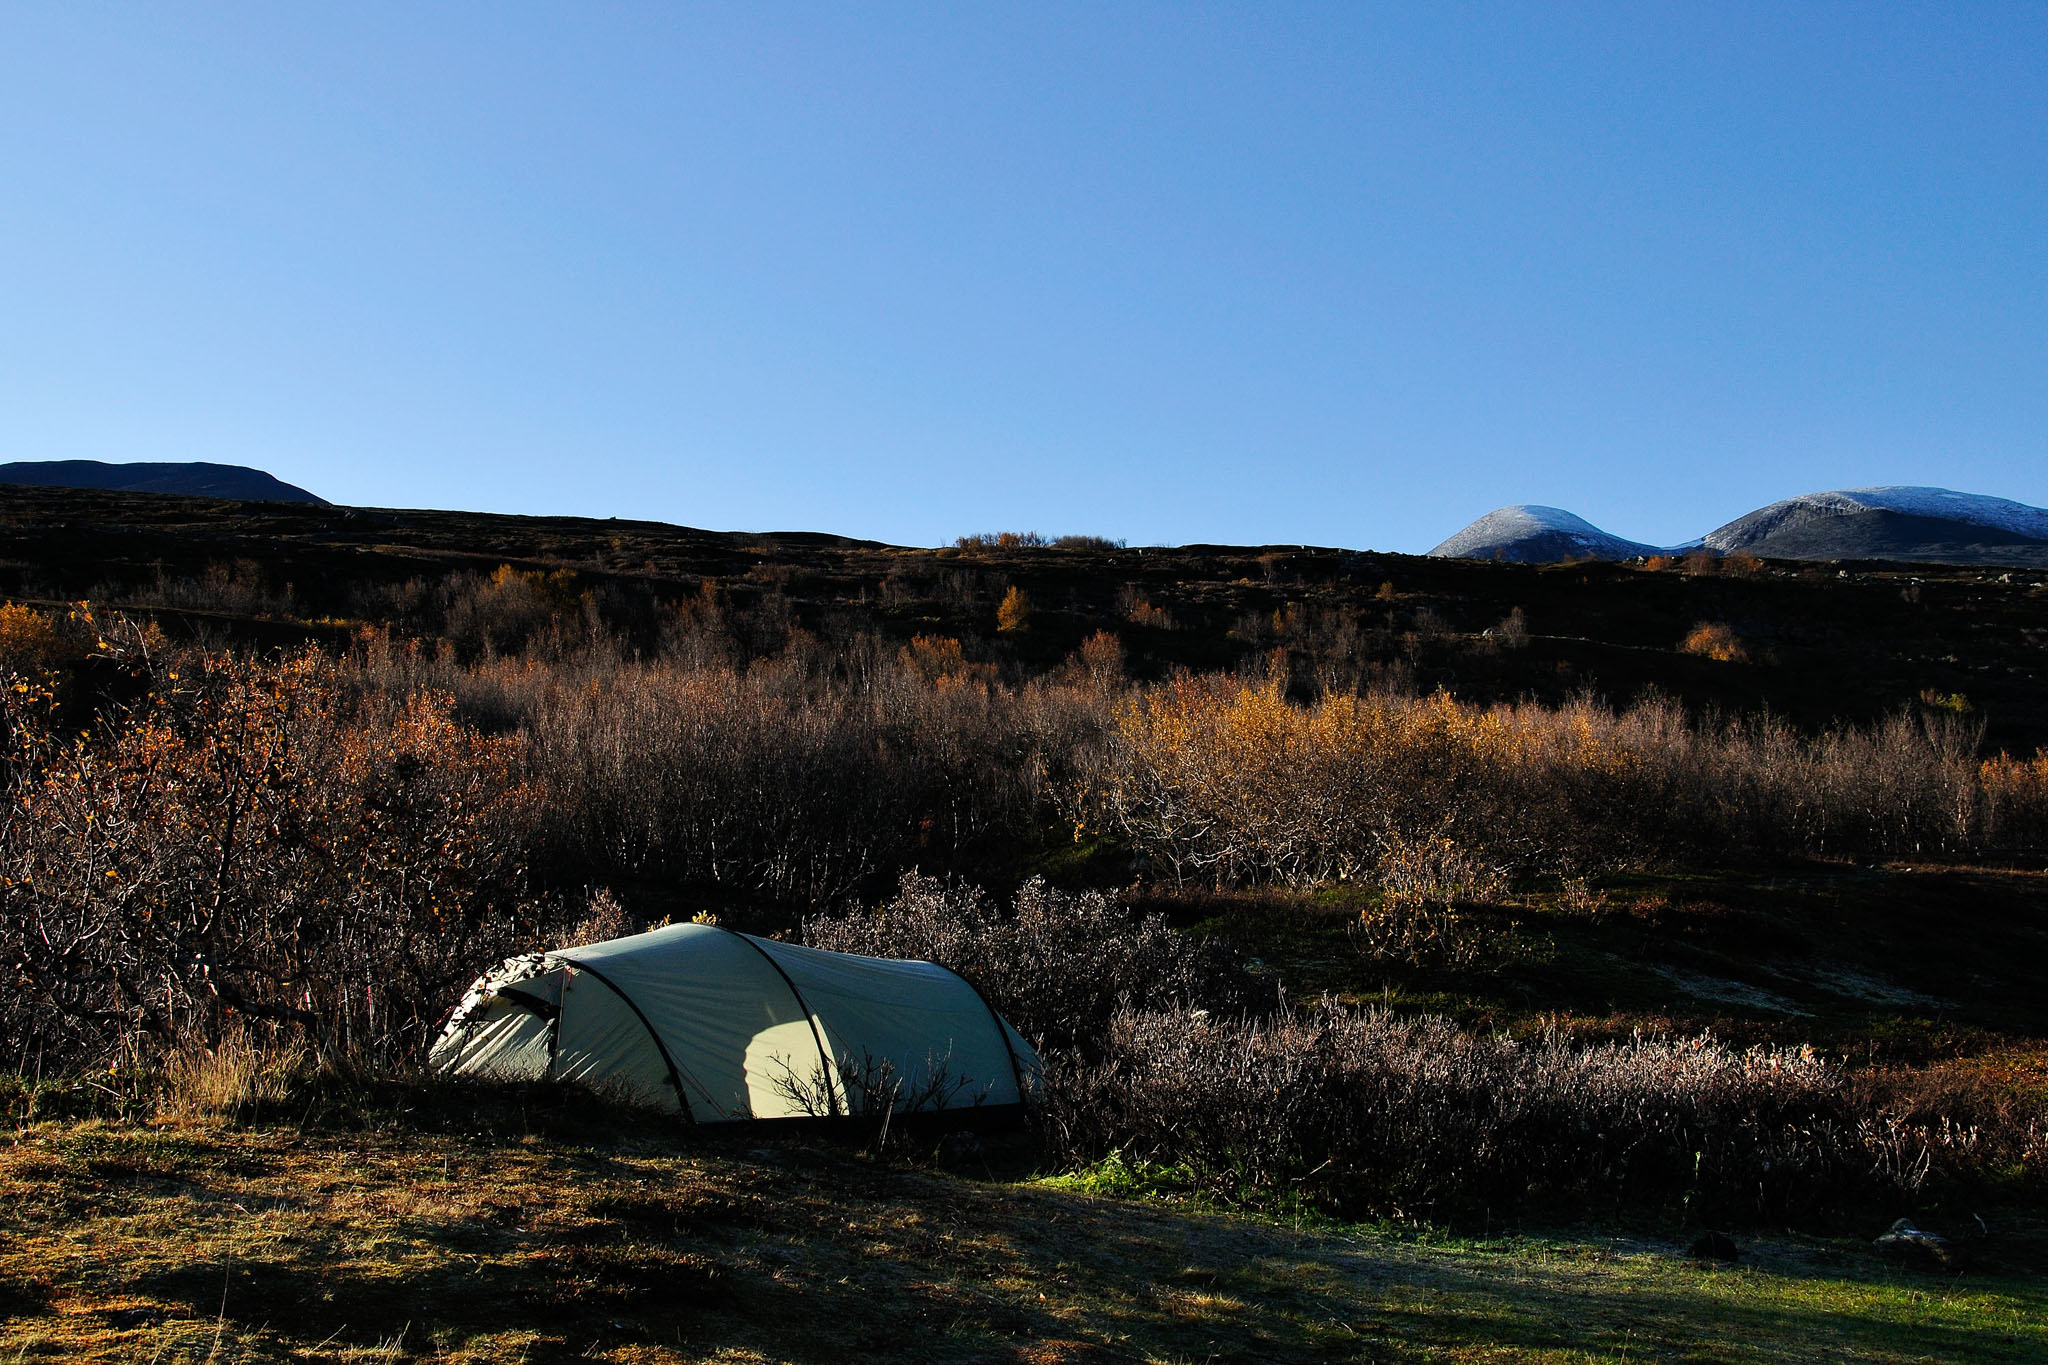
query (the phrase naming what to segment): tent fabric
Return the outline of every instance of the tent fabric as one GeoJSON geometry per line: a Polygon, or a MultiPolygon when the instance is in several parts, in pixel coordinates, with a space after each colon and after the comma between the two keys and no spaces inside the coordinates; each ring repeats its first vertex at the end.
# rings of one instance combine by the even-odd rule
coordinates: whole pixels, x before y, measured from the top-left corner
{"type": "Polygon", "coordinates": [[[568,1079],[607,1089],[625,1099],[706,1122],[897,1112],[1016,1106],[1039,1063],[1034,1051],[962,977],[933,963],[871,958],[802,947],[699,924],[683,924],[612,941],[512,959],[471,987],[430,1053],[430,1065],[445,1073],[517,1080],[568,1079]]]}

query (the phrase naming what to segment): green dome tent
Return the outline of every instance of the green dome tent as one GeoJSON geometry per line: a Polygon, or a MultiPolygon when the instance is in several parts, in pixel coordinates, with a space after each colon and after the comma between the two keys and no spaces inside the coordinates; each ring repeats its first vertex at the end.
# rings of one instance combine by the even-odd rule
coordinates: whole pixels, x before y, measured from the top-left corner
{"type": "Polygon", "coordinates": [[[974,1109],[987,1118],[1018,1109],[1039,1061],[1033,1049],[959,975],[930,962],[879,959],[807,948],[700,924],[681,924],[606,942],[513,958],[474,983],[430,1051],[429,1065],[442,1073],[512,1080],[567,1080],[589,1083],[700,1123],[896,1112],[974,1109]]]}

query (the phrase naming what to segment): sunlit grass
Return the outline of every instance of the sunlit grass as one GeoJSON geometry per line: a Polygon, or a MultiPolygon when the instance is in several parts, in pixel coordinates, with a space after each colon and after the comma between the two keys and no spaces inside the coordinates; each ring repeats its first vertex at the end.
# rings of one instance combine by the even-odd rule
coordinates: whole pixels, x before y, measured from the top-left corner
{"type": "Polygon", "coordinates": [[[747,1361],[873,1358],[1071,1360],[1801,1361],[1810,1359],[2008,1361],[2048,1359],[2048,1285],[2012,1272],[1930,1277],[1883,1266],[1860,1241],[1770,1236],[1750,1243],[1737,1269],[1686,1260],[1677,1234],[1458,1237],[1427,1227],[1350,1227],[1325,1220],[1219,1214],[1181,1203],[1123,1198],[1172,1183],[1145,1169],[1026,1184],[973,1181],[815,1146],[687,1140],[629,1124],[608,1140],[544,1134],[398,1130],[302,1135],[290,1129],[236,1129],[189,1122],[172,1125],[37,1124],[0,1150],[0,1361],[747,1361]]]}

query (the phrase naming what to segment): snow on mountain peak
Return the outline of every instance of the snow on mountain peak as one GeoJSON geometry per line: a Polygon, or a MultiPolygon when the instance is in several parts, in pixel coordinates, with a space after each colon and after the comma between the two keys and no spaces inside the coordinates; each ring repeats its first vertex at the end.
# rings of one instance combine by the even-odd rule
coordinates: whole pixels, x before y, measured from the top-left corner
{"type": "Polygon", "coordinates": [[[1745,539],[1800,514],[1852,516],[1860,512],[1874,511],[1981,526],[2033,539],[2048,540],[2048,510],[1997,497],[1924,486],[1873,486],[1810,493],[1774,502],[1706,535],[1703,543],[1720,551],[1734,548],[1745,539]]]}
{"type": "Polygon", "coordinates": [[[1499,534],[1528,534],[1546,531],[1557,531],[1574,534],[1605,535],[1600,529],[1571,512],[1555,507],[1531,504],[1520,504],[1497,509],[1473,523],[1474,528],[1485,527],[1499,534]]]}
{"type": "Polygon", "coordinates": [[[1861,505],[1911,515],[1948,519],[2000,529],[2035,538],[2048,539],[2048,510],[2007,499],[1932,487],[1906,486],[1880,486],[1840,490],[1838,495],[1861,505]]]}
{"type": "MultiPolygon", "coordinates": [[[[1996,497],[1923,486],[1874,486],[1812,492],[1764,506],[1666,553],[1684,553],[1697,548],[1724,554],[1740,551],[1781,558],[1927,559],[1936,562],[2032,562],[2048,553],[2025,543],[2048,544],[2048,509],[1996,497]]],[[[1477,519],[1428,553],[1433,556],[1537,563],[1588,558],[1618,560],[1661,552],[1657,548],[1615,536],[1561,508],[1524,503],[1500,508],[1477,519]]]]}
{"type": "Polygon", "coordinates": [[[1524,504],[1500,508],[1483,516],[1428,552],[1433,556],[1546,560],[1578,557],[1627,558],[1651,548],[1611,535],[1567,510],[1542,505],[1524,504]]]}

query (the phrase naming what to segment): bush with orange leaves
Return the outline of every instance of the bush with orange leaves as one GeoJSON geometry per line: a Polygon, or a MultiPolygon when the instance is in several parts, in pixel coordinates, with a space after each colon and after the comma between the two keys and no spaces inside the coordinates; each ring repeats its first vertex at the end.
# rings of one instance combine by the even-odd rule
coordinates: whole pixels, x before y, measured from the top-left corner
{"type": "Polygon", "coordinates": [[[1997,847],[2035,849],[2048,848],[2048,752],[2038,753],[2030,760],[2016,760],[2003,753],[1983,763],[1980,770],[1984,797],[1984,823],[1988,841],[1997,847]]]}
{"type": "Polygon", "coordinates": [[[1593,868],[1700,858],[1919,856],[2048,843],[2048,762],[1975,761],[1982,726],[1947,714],[1899,714],[1873,725],[1800,735],[1776,720],[1694,721],[1671,702],[1652,699],[1618,712],[1585,700],[1562,706],[1475,706],[1442,694],[1430,697],[1330,694],[1306,706],[1288,701],[1278,684],[1188,677],[1126,696],[1104,745],[1065,792],[1076,825],[1116,834],[1173,880],[1306,885],[1341,879],[1400,881],[1411,849],[1454,848],[1479,885],[1495,874],[1575,874],[1593,868]]]}
{"type": "Polygon", "coordinates": [[[453,990],[484,961],[532,941],[539,912],[522,894],[521,858],[535,805],[518,772],[516,740],[485,737],[459,723],[446,696],[363,696],[344,686],[333,664],[311,652],[272,663],[197,655],[153,665],[155,689],[85,725],[62,724],[51,689],[16,675],[2,691],[13,775],[0,824],[0,958],[12,979],[0,1002],[0,1040],[13,1067],[64,1069],[146,1054],[180,1042],[216,1040],[231,1028],[294,1036],[326,1055],[383,1063],[417,1054],[453,990]]]}
{"type": "Polygon", "coordinates": [[[36,676],[47,672],[59,661],[74,654],[50,617],[33,609],[8,602],[0,604],[0,666],[21,675],[36,676]]]}
{"type": "MultiPolygon", "coordinates": [[[[8,602],[0,604],[0,683],[17,699],[34,687],[42,696],[41,707],[51,723],[67,729],[86,723],[107,708],[130,704],[150,691],[153,659],[167,647],[157,626],[95,611],[91,603],[78,602],[61,609],[41,610],[8,602]]],[[[0,728],[11,719],[10,713],[0,709],[0,728]]]]}
{"type": "Polygon", "coordinates": [[[1726,624],[1717,622],[1700,622],[1694,626],[1679,645],[1682,652],[1720,662],[1741,663],[1749,661],[1748,650],[1736,633],[1726,624]]]}
{"type": "Polygon", "coordinates": [[[1624,853],[1635,839],[1634,756],[1615,737],[1615,720],[1597,708],[1474,707],[1444,695],[1421,699],[1335,694],[1303,707],[1288,702],[1277,679],[1258,686],[1189,677],[1129,696],[1117,717],[1105,754],[1071,793],[1081,823],[1118,832],[1178,881],[1313,883],[1375,877],[1419,840],[1447,839],[1497,868],[1570,865],[1624,853]]]}

